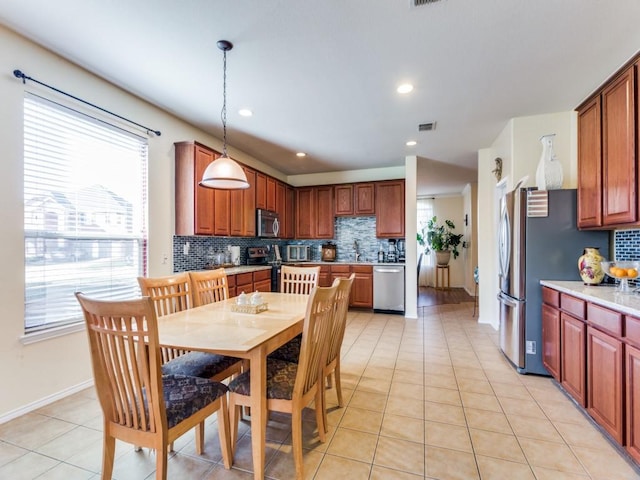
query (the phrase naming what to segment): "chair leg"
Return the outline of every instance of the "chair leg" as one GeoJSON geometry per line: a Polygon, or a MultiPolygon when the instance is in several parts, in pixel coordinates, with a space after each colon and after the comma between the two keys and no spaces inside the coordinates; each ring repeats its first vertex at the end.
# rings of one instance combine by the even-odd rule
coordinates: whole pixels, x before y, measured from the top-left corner
{"type": "Polygon", "coordinates": [[[239,405],[236,405],[235,394],[231,393],[229,396],[228,415],[229,413],[229,425],[230,437],[229,441],[230,445],[230,453],[232,457],[235,455],[235,451],[238,433],[238,424],[240,420],[241,413],[240,409],[243,408],[239,405]]]}
{"type": "MultiPolygon", "coordinates": [[[[320,387],[316,393],[316,397],[315,404],[317,427],[319,435],[320,440],[323,444],[326,440],[327,423],[326,416],[326,402],[324,388],[320,387]]],[[[319,384],[323,384],[320,381],[319,384]]]]}
{"type": "MultiPolygon", "coordinates": [[[[167,480],[167,448],[158,448],[156,451],[156,477],[155,475],[156,480],[167,480]]],[[[111,478],[110,476],[105,478],[111,478]]]]}
{"type": "Polygon", "coordinates": [[[196,425],[195,431],[195,435],[196,453],[199,455],[201,455],[203,451],[204,439],[204,421],[196,425]]]}
{"type": "MultiPolygon", "coordinates": [[[[304,478],[303,463],[302,438],[302,413],[300,409],[295,409],[292,413],[292,442],[294,462],[296,473],[296,479],[301,480],[304,478]]],[[[319,431],[322,428],[319,424],[319,431]]]]}
{"type": "Polygon", "coordinates": [[[111,436],[105,431],[103,441],[102,473],[102,478],[111,479],[113,470],[115,453],[115,438],[111,436]]]}
{"type": "Polygon", "coordinates": [[[230,469],[233,461],[231,450],[229,435],[229,414],[226,395],[221,398],[220,408],[217,413],[219,437],[221,447],[221,451],[225,469],[230,469]]]}
{"type": "Polygon", "coordinates": [[[338,357],[336,364],[333,375],[334,377],[334,381],[336,389],[337,398],[339,407],[344,407],[341,385],[340,368],[340,360],[338,357]]]}

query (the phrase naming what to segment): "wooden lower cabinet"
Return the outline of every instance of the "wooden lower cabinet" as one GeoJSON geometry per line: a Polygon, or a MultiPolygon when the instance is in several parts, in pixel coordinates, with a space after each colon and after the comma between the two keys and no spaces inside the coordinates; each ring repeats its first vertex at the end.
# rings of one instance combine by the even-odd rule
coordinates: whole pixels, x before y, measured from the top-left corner
{"type": "Polygon", "coordinates": [[[575,318],[561,311],[561,384],[574,398],[578,403],[584,407],[586,403],[586,325],[584,321],[575,318]]]}
{"type": "Polygon", "coordinates": [[[253,291],[253,272],[248,272],[246,273],[241,273],[236,275],[236,290],[238,296],[243,292],[248,295],[253,291]]]}
{"type": "Polygon", "coordinates": [[[623,405],[623,349],[622,342],[590,326],[587,329],[587,412],[620,444],[624,444],[623,405]]]}
{"type": "Polygon", "coordinates": [[[253,272],[253,291],[267,292],[271,292],[271,270],[262,270],[253,272]]]}
{"type": "Polygon", "coordinates": [[[351,270],[355,273],[354,284],[353,282],[350,298],[350,305],[356,307],[369,308],[373,308],[373,268],[370,266],[360,266],[354,265],[351,270]]]}
{"type": "Polygon", "coordinates": [[[640,349],[629,345],[625,345],[626,373],[625,375],[626,383],[626,448],[630,455],[638,462],[640,462],[640,349]]]}
{"type": "Polygon", "coordinates": [[[229,294],[229,298],[233,298],[233,297],[237,296],[236,285],[236,275],[227,275],[227,279],[229,294]]]}
{"type": "Polygon", "coordinates": [[[561,380],[561,356],[560,352],[561,338],[561,324],[560,311],[550,305],[543,304],[542,309],[542,360],[545,367],[554,378],[559,381],[561,380]]]}

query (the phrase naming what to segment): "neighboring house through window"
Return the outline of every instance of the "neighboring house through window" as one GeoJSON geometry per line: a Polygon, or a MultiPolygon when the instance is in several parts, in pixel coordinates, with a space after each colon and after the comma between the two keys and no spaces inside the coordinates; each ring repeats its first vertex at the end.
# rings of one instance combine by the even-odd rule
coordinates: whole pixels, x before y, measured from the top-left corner
{"type": "Polygon", "coordinates": [[[93,297],[107,299],[123,299],[138,296],[137,277],[145,274],[147,245],[147,139],[32,94],[26,94],[24,102],[24,243],[25,265],[25,333],[81,321],[81,311],[74,296],[77,290],[93,297]]]}

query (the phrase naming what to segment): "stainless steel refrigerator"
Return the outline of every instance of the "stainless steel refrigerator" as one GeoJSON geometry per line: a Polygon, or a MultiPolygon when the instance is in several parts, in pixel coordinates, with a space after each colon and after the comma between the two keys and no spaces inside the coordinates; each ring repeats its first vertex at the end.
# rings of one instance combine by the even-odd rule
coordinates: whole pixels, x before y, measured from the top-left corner
{"type": "Polygon", "coordinates": [[[542,300],[540,280],[580,280],[577,262],[585,247],[597,247],[604,258],[609,258],[609,231],[581,231],[577,229],[577,202],[575,189],[542,191],[531,188],[521,188],[508,193],[502,198],[498,237],[500,323],[500,346],[505,355],[515,366],[520,373],[528,373],[549,375],[542,362],[542,333],[541,310],[542,300]]]}

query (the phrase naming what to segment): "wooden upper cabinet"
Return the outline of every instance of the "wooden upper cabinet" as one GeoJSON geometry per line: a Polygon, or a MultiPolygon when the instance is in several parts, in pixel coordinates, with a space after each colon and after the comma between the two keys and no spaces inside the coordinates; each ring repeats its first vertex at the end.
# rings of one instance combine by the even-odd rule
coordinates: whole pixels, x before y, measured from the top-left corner
{"type": "Polygon", "coordinates": [[[314,232],[316,207],[314,189],[311,187],[306,187],[296,189],[296,204],[297,210],[295,234],[296,238],[305,239],[309,239],[314,238],[315,230],[314,232]]]}
{"type": "Polygon", "coordinates": [[[331,239],[334,238],[334,219],[333,196],[333,186],[323,186],[321,187],[315,187],[317,211],[316,216],[316,225],[315,238],[331,239]]]}
{"type": "Polygon", "coordinates": [[[266,181],[266,209],[272,211],[276,211],[276,189],[277,181],[272,177],[267,176],[266,181]]]}
{"type": "Polygon", "coordinates": [[[278,212],[280,225],[279,235],[280,239],[285,237],[284,226],[286,218],[286,190],[285,185],[281,182],[277,181],[275,184],[275,211],[278,212]]]}
{"type": "Polygon", "coordinates": [[[254,237],[256,236],[256,171],[247,167],[243,167],[250,186],[248,189],[242,190],[243,194],[242,213],[243,223],[241,236],[254,237]]]}
{"type": "Polygon", "coordinates": [[[296,213],[295,202],[295,189],[289,185],[285,185],[285,217],[283,222],[281,222],[281,227],[283,230],[283,238],[292,239],[295,235],[295,217],[296,213]]]}
{"type": "Polygon", "coordinates": [[[602,91],[602,124],[603,198],[603,225],[610,226],[637,222],[637,173],[635,143],[636,127],[634,71],[636,66],[631,66],[602,91]]]}
{"type": "Polygon", "coordinates": [[[375,183],[360,183],[354,185],[354,215],[373,215],[376,213],[375,206],[375,183]]]}
{"type": "Polygon", "coordinates": [[[230,236],[230,190],[226,190],[214,189],[214,235],[225,236],[230,236]]]}
{"type": "Polygon", "coordinates": [[[578,228],[600,227],[602,223],[602,173],[601,150],[601,104],[600,97],[598,96],[591,101],[581,107],[578,112],[578,155],[580,167],[578,173],[578,228]]]}
{"type": "Polygon", "coordinates": [[[400,238],[405,236],[405,203],[404,180],[396,180],[392,181],[377,182],[375,186],[376,226],[376,236],[379,238],[400,238]]]}
{"type": "Polygon", "coordinates": [[[256,172],[256,188],[255,205],[257,209],[267,209],[267,176],[260,172],[256,172]]]}
{"type": "Polygon", "coordinates": [[[243,200],[244,190],[230,190],[230,236],[243,236],[243,200]]]}
{"type": "Polygon", "coordinates": [[[206,168],[219,154],[208,148],[195,142],[177,142],[175,146],[175,235],[214,235],[214,190],[202,187],[198,185],[206,168]]]}
{"type": "Polygon", "coordinates": [[[335,216],[348,215],[354,215],[354,189],[352,184],[345,184],[343,185],[337,185],[334,187],[335,197],[335,216]]]}

